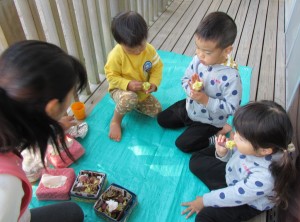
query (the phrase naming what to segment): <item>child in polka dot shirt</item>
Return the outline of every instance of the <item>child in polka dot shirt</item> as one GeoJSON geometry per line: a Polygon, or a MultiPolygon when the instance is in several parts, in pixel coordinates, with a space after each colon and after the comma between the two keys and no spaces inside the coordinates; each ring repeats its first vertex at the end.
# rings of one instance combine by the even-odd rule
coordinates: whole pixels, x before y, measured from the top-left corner
{"type": "Polygon", "coordinates": [[[215,148],[211,146],[193,154],[190,160],[190,170],[207,185],[211,191],[193,201],[181,204],[188,207],[181,214],[187,214],[187,218],[196,213],[196,222],[237,222],[249,220],[264,211],[270,209],[276,205],[285,207],[288,201],[287,192],[288,186],[295,180],[296,170],[295,166],[289,153],[288,146],[291,142],[293,133],[292,125],[286,112],[281,106],[272,101],[259,101],[250,103],[238,109],[233,120],[235,129],[234,140],[236,147],[232,150],[225,147],[226,137],[220,134],[216,140],[215,148]]]}
{"type": "Polygon", "coordinates": [[[226,124],[228,117],[234,113],[240,105],[242,94],[242,86],[240,76],[235,62],[230,58],[229,54],[232,50],[232,45],[235,39],[237,31],[236,25],[232,18],[225,13],[221,12],[213,12],[203,19],[199,25],[195,33],[196,53],[188,67],[182,79],[182,86],[188,97],[177,102],[159,114],[157,120],[161,127],[168,128],[178,128],[187,126],[187,128],[176,140],[175,145],[184,152],[192,152],[200,150],[208,146],[210,137],[218,133],[227,133],[228,130],[222,129],[226,124]],[[193,84],[197,80],[203,83],[202,89],[198,90],[193,89],[193,84]]]}

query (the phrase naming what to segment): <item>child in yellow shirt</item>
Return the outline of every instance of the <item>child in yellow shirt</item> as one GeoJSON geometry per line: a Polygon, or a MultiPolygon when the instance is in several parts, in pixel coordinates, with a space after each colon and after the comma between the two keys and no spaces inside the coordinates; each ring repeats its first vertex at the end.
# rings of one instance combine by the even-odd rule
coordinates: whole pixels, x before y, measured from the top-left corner
{"type": "Polygon", "coordinates": [[[147,25],[142,16],[137,13],[132,11],[122,12],[115,16],[112,21],[111,28],[112,34],[117,44],[108,55],[108,59],[105,68],[106,77],[109,84],[109,92],[116,104],[113,116],[110,125],[109,137],[113,140],[117,141],[121,141],[122,131],[121,126],[122,120],[125,114],[133,110],[136,110],[148,116],[153,117],[157,115],[161,110],[161,105],[159,102],[150,92],[156,92],[162,78],[162,71],[163,65],[158,54],[153,46],[147,43],[148,29],[147,25]]]}

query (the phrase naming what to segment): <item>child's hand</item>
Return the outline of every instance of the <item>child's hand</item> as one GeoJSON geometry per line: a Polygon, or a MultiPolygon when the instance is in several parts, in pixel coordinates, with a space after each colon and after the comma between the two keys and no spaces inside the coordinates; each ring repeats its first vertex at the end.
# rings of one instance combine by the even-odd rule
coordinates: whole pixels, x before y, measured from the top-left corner
{"type": "Polygon", "coordinates": [[[201,91],[203,87],[203,83],[201,79],[200,79],[198,74],[196,73],[194,74],[193,74],[191,78],[190,85],[191,89],[195,90],[196,91],[201,91]]]}
{"type": "Polygon", "coordinates": [[[185,202],[180,205],[184,206],[188,206],[187,207],[184,211],[183,210],[181,214],[183,215],[187,213],[188,213],[186,217],[186,219],[193,215],[194,213],[198,214],[204,207],[203,202],[203,198],[198,196],[197,195],[196,200],[189,202],[185,202]]]}
{"type": "Polygon", "coordinates": [[[77,125],[77,123],[74,117],[72,116],[62,116],[64,117],[60,117],[62,118],[58,121],[62,127],[65,131],[72,127],[73,126],[77,125]]]}
{"type": "Polygon", "coordinates": [[[227,154],[228,150],[225,146],[225,144],[227,140],[225,136],[226,135],[219,135],[216,139],[215,147],[216,149],[217,154],[219,157],[223,157],[227,154]]]}
{"type": "Polygon", "coordinates": [[[207,105],[209,98],[203,90],[199,91],[193,90],[191,85],[189,82],[190,88],[190,98],[201,104],[206,105],[207,105]]]}
{"type": "Polygon", "coordinates": [[[140,91],[143,89],[143,82],[135,80],[131,80],[128,85],[127,88],[127,90],[135,92],[140,91]]]}
{"type": "Polygon", "coordinates": [[[151,84],[149,89],[145,91],[146,94],[150,94],[149,93],[157,91],[157,86],[155,84],[149,83],[151,84]]]}

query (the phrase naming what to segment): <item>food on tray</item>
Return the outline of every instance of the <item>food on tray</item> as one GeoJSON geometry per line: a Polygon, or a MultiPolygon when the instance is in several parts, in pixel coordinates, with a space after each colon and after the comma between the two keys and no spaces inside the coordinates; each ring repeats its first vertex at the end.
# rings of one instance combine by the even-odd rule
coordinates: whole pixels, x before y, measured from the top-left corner
{"type": "Polygon", "coordinates": [[[79,175],[78,178],[77,182],[73,187],[72,192],[78,192],[85,193],[88,195],[96,195],[98,192],[100,187],[99,186],[101,183],[103,179],[103,177],[98,175],[88,174],[81,174],[83,175],[79,175]]]}
{"type": "Polygon", "coordinates": [[[101,195],[100,200],[101,200],[99,204],[97,204],[97,210],[102,213],[106,214],[109,217],[117,220],[121,219],[122,215],[123,215],[124,211],[131,200],[131,195],[126,191],[112,186],[101,195]]]}
{"type": "Polygon", "coordinates": [[[148,90],[150,89],[151,85],[149,82],[144,82],[143,85],[143,90],[147,91],[148,90]]]}

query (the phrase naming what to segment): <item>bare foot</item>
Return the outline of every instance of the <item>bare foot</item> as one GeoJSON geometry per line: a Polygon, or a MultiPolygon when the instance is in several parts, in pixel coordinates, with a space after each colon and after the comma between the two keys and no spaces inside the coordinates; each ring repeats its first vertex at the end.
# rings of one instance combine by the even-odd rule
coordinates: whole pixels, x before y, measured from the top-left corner
{"type": "Polygon", "coordinates": [[[121,133],[122,135],[121,129],[121,125],[117,122],[112,121],[110,125],[109,137],[113,140],[119,142],[121,139],[121,133]]]}
{"type": "Polygon", "coordinates": [[[219,131],[218,131],[217,135],[225,135],[230,132],[231,132],[232,128],[229,124],[225,124],[221,130],[219,131]]]}

